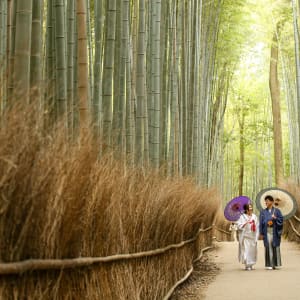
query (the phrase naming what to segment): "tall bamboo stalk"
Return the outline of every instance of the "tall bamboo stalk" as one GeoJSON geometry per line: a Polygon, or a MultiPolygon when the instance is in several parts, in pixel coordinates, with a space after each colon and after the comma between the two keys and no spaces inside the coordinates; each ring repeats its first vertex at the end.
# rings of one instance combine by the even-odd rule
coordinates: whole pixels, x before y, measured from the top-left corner
{"type": "Polygon", "coordinates": [[[54,6],[55,10],[54,12],[55,14],[54,29],[55,27],[55,61],[56,85],[55,83],[56,91],[55,101],[56,103],[56,110],[57,116],[63,115],[67,110],[67,75],[66,52],[66,47],[67,43],[66,39],[65,16],[65,4],[64,0],[55,0],[54,6]]]}
{"type": "Polygon", "coordinates": [[[45,58],[46,62],[45,79],[46,88],[45,95],[45,111],[48,112],[50,122],[54,121],[56,117],[55,94],[55,84],[56,84],[55,80],[56,76],[55,69],[55,31],[54,24],[55,20],[54,5],[54,0],[49,0],[47,3],[47,12],[46,45],[46,51],[45,58]]]}
{"type": "Polygon", "coordinates": [[[42,83],[43,85],[42,78],[43,80],[42,73],[43,60],[42,55],[42,48],[43,34],[42,30],[43,26],[43,3],[38,0],[33,0],[32,28],[31,54],[30,63],[30,87],[33,92],[34,90],[34,100],[41,102],[42,98],[42,83]]]}
{"type": "Polygon", "coordinates": [[[113,105],[112,107],[113,99],[113,85],[114,63],[115,38],[116,22],[116,0],[107,0],[106,5],[105,35],[105,47],[103,59],[103,79],[102,83],[103,95],[102,99],[103,123],[103,131],[104,147],[111,147],[112,145],[111,134],[112,136],[112,127],[113,105]]]}
{"type": "Polygon", "coordinates": [[[160,110],[161,104],[160,99],[160,87],[161,81],[160,70],[160,35],[161,13],[161,1],[155,0],[151,0],[151,20],[152,32],[151,41],[152,45],[151,60],[152,67],[151,82],[151,102],[150,129],[151,133],[150,138],[150,162],[154,168],[159,168],[160,162],[160,156],[159,158],[160,150],[160,110]]]}
{"type": "Polygon", "coordinates": [[[139,0],[139,16],[137,44],[137,52],[136,75],[136,94],[137,98],[136,105],[136,131],[135,142],[136,140],[135,149],[135,161],[137,165],[143,165],[144,161],[145,131],[145,116],[146,102],[145,79],[145,58],[146,54],[145,43],[145,33],[146,29],[145,24],[145,0],[139,0]]]}
{"type": "Polygon", "coordinates": [[[15,54],[13,80],[14,78],[14,93],[18,99],[22,94],[22,101],[29,102],[30,82],[30,65],[31,43],[32,14],[32,0],[17,0],[16,11],[16,22],[15,45],[15,54]]]}
{"type": "MultiPolygon", "coordinates": [[[[297,13],[296,3],[295,0],[292,0],[293,14],[293,19],[294,37],[295,51],[296,71],[296,96],[298,123],[298,140],[300,143],[300,54],[299,47],[300,49],[299,36],[299,31],[298,22],[297,13]]],[[[298,178],[298,182],[300,181],[299,174],[297,180],[298,178]]],[[[300,7],[300,3],[299,2],[298,7],[300,7]]],[[[299,145],[297,145],[297,148],[299,148],[299,145]]]]}
{"type": "MultiPolygon", "coordinates": [[[[16,5],[15,1],[9,0],[8,0],[7,5],[7,40],[6,44],[7,44],[6,58],[7,72],[6,91],[7,99],[11,99],[12,95],[13,77],[14,56],[15,26],[14,27],[15,21],[15,11],[16,5]]],[[[4,103],[4,106],[6,106],[6,103],[4,103]]]]}
{"type": "Polygon", "coordinates": [[[275,174],[275,183],[278,185],[283,178],[283,168],[282,145],[282,139],[281,116],[280,93],[279,79],[278,76],[278,37],[279,31],[277,25],[277,31],[273,34],[273,38],[271,46],[270,65],[270,71],[269,82],[272,104],[273,121],[274,143],[274,152],[275,174]]]}
{"type": "Polygon", "coordinates": [[[86,22],[87,15],[86,0],[77,0],[77,24],[78,46],[77,52],[78,58],[78,89],[79,105],[80,131],[83,135],[85,133],[88,123],[88,112],[89,92],[88,69],[88,57],[87,32],[87,20],[86,22]]]}
{"type": "Polygon", "coordinates": [[[67,3],[67,98],[68,120],[68,125],[69,131],[72,137],[74,134],[74,106],[75,102],[74,99],[75,95],[74,76],[75,78],[74,70],[75,58],[74,60],[75,52],[75,42],[76,44],[75,29],[76,24],[75,15],[75,8],[76,10],[75,0],[69,0],[67,3]]]}
{"type": "Polygon", "coordinates": [[[6,84],[7,78],[6,74],[7,70],[7,62],[6,58],[8,43],[7,33],[7,29],[6,25],[8,21],[7,18],[8,5],[6,1],[1,1],[0,4],[0,61],[1,65],[0,70],[0,118],[1,120],[1,116],[4,111],[7,99],[6,98],[6,84]]]}
{"type": "Polygon", "coordinates": [[[94,129],[95,134],[97,137],[100,133],[100,123],[102,118],[100,114],[100,110],[102,101],[102,76],[101,78],[102,70],[102,63],[103,53],[102,49],[103,45],[103,21],[104,17],[103,10],[103,0],[96,0],[94,8],[95,22],[94,20],[95,26],[94,30],[95,32],[95,50],[94,71],[93,69],[94,75],[94,85],[92,101],[92,121],[94,129]]]}

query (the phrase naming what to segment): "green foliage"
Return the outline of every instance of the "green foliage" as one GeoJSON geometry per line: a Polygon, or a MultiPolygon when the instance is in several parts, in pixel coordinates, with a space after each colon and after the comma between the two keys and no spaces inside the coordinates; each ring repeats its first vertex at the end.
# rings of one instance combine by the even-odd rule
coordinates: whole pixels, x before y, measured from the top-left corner
{"type": "MultiPolygon", "coordinates": [[[[244,188],[249,190],[249,195],[256,192],[251,190],[253,186],[267,184],[271,184],[270,171],[273,167],[273,132],[272,113],[269,88],[269,69],[270,45],[273,33],[278,24],[280,43],[280,56],[279,73],[281,85],[283,144],[285,167],[285,173],[290,169],[289,148],[286,105],[284,100],[286,95],[283,83],[284,82],[283,73],[284,68],[294,69],[294,60],[292,16],[290,1],[285,0],[277,1],[268,1],[249,0],[241,2],[227,1],[222,14],[223,22],[220,26],[221,41],[218,45],[218,63],[226,61],[235,65],[234,74],[230,83],[227,108],[225,118],[223,142],[225,146],[225,169],[232,173],[232,166],[236,177],[233,182],[238,181],[240,160],[239,156],[240,130],[240,124],[243,118],[244,125],[243,138],[245,152],[244,171],[245,169],[244,188]],[[288,62],[288,65],[282,66],[283,59],[288,62]],[[256,178],[256,171],[260,177],[256,178]]],[[[234,195],[238,186],[233,186],[231,191],[234,195]]]]}
{"type": "Polygon", "coordinates": [[[249,14],[245,13],[247,1],[224,1],[221,12],[220,19],[220,25],[217,48],[217,59],[218,63],[225,62],[234,65],[238,60],[240,56],[244,46],[244,44],[249,37],[250,31],[249,25],[248,15],[249,14]]]}

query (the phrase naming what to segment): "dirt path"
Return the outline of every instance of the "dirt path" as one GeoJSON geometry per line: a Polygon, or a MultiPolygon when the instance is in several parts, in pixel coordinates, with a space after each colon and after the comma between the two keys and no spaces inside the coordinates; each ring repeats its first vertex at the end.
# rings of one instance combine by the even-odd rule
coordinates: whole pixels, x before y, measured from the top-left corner
{"type": "Polygon", "coordinates": [[[283,266],[278,270],[266,270],[264,267],[264,250],[262,241],[258,241],[258,260],[254,271],[245,271],[242,266],[237,260],[237,242],[226,242],[218,243],[218,247],[215,251],[215,256],[214,260],[221,269],[220,273],[216,277],[208,286],[205,290],[203,299],[210,300],[229,300],[241,299],[246,300],[248,299],[279,300],[283,299],[288,300],[300,300],[299,282],[300,274],[300,246],[294,243],[283,241],[281,245],[282,262],[283,266]]]}
{"type": "Polygon", "coordinates": [[[243,265],[238,262],[237,257],[238,246],[237,242],[218,242],[215,250],[208,252],[201,263],[195,267],[195,271],[190,278],[175,294],[172,300],[232,300],[241,299],[245,300],[249,299],[276,300],[300,300],[299,280],[300,276],[300,245],[294,243],[283,241],[281,245],[282,262],[283,266],[278,270],[266,270],[264,267],[264,249],[262,241],[258,241],[258,260],[254,270],[250,271],[245,271],[243,265]]]}

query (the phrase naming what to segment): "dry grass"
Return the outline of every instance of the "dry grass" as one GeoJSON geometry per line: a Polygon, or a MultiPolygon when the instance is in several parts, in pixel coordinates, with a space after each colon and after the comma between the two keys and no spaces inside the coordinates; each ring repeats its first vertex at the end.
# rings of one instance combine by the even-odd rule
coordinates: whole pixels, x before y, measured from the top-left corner
{"type": "MultiPolygon", "coordinates": [[[[294,241],[300,243],[300,236],[296,234],[289,222],[292,222],[294,228],[300,235],[300,222],[293,218],[289,220],[284,222],[284,229],[283,233],[284,237],[291,241],[294,241]]],[[[295,182],[291,179],[281,183],[280,187],[286,190],[292,195],[293,195],[296,200],[298,207],[298,208],[295,215],[296,217],[300,218],[300,186],[295,182]]]]}
{"type": "MultiPolygon", "coordinates": [[[[11,262],[34,258],[73,258],[81,256],[92,257],[143,251],[159,248],[194,237],[199,227],[203,228],[212,224],[220,203],[217,191],[198,188],[190,179],[167,179],[152,171],[146,172],[142,170],[126,167],[123,162],[114,160],[111,154],[99,159],[98,147],[88,136],[79,142],[70,142],[66,137],[66,133],[60,125],[47,132],[43,130],[43,123],[35,107],[14,107],[3,120],[0,135],[0,261],[11,262]]],[[[67,270],[55,271],[34,271],[26,274],[2,277],[0,283],[0,299],[161,299],[172,285],[184,275],[196,254],[193,245],[189,245],[184,248],[152,258],[138,259],[67,270]]]]}

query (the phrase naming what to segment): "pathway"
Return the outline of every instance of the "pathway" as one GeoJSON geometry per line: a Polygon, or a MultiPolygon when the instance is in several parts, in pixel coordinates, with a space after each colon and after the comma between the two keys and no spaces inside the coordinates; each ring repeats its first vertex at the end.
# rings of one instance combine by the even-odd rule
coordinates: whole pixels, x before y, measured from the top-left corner
{"type": "Polygon", "coordinates": [[[276,300],[300,300],[299,280],[300,276],[300,245],[291,242],[283,241],[281,245],[282,262],[283,264],[282,268],[278,270],[266,270],[264,267],[264,249],[262,241],[258,241],[258,260],[254,270],[250,271],[245,271],[242,264],[237,261],[237,252],[238,246],[237,242],[223,242],[217,243],[217,249],[213,252],[214,257],[213,261],[221,268],[221,271],[205,290],[204,295],[204,300],[245,300],[249,299],[276,300]]]}

